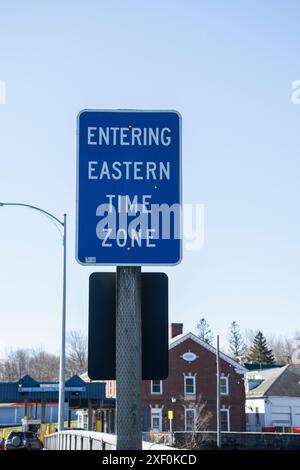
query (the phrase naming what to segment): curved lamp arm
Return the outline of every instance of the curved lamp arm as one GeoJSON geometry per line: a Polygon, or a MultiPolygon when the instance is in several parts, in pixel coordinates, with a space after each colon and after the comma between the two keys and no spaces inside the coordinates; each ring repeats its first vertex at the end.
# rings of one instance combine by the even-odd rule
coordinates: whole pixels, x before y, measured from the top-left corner
{"type": "Polygon", "coordinates": [[[39,207],[27,204],[21,203],[10,203],[0,202],[0,207],[5,206],[18,206],[27,207],[38,211],[45,214],[53,219],[62,226],[64,226],[64,222],[58,219],[57,217],[43,209],[39,208],[39,207]]]}

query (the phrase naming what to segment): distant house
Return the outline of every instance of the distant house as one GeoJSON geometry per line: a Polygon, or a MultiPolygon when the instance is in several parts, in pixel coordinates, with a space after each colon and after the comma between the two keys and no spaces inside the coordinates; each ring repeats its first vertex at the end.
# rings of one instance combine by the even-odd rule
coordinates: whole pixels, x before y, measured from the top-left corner
{"type": "MultiPolygon", "coordinates": [[[[201,406],[201,419],[210,416],[206,423],[206,430],[216,430],[217,377],[216,372],[216,349],[200,339],[192,333],[183,334],[183,325],[179,323],[172,323],[169,329],[169,377],[165,380],[143,381],[142,387],[143,407],[143,428],[144,432],[153,431],[159,432],[168,430],[179,431],[192,431],[196,426],[197,414],[201,406]],[[170,411],[173,416],[171,424],[169,419],[170,411]]],[[[244,367],[225,354],[221,353],[220,358],[221,380],[221,423],[223,431],[245,431],[245,400],[244,375],[247,371],[244,367]]],[[[116,390],[114,381],[107,381],[106,390],[106,397],[115,397],[116,390]]]]}
{"type": "Polygon", "coordinates": [[[283,367],[272,368],[268,369],[251,371],[247,372],[245,381],[246,391],[246,430],[252,432],[269,431],[276,430],[280,431],[284,430],[288,431],[291,427],[300,427],[300,368],[294,365],[290,364],[283,367]]]}

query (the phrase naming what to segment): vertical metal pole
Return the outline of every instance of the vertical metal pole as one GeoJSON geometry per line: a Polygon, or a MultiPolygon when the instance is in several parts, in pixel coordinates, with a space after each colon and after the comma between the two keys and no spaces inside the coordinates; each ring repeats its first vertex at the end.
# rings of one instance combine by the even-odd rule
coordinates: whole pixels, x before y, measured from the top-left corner
{"type": "Polygon", "coordinates": [[[220,449],[221,447],[221,409],[220,404],[221,406],[220,385],[220,362],[219,341],[219,334],[217,337],[217,352],[216,356],[217,374],[217,448],[220,449]]]}
{"type": "Polygon", "coordinates": [[[117,450],[138,450],[142,449],[142,432],[141,399],[142,362],[141,357],[141,267],[117,267],[116,306],[116,393],[117,415],[117,450]]]}
{"type": "Polygon", "coordinates": [[[46,404],[47,403],[43,402],[41,404],[41,423],[44,424],[45,424],[46,420],[46,404]]]}
{"type": "Polygon", "coordinates": [[[94,430],[93,423],[93,414],[92,401],[90,398],[88,401],[88,429],[89,431],[93,431],[94,430]]]}
{"type": "Polygon", "coordinates": [[[60,364],[59,379],[59,395],[58,418],[58,430],[61,431],[64,429],[64,418],[65,386],[65,354],[66,332],[66,250],[67,244],[66,240],[67,234],[67,217],[64,213],[63,238],[63,282],[62,305],[61,334],[60,364]]]}

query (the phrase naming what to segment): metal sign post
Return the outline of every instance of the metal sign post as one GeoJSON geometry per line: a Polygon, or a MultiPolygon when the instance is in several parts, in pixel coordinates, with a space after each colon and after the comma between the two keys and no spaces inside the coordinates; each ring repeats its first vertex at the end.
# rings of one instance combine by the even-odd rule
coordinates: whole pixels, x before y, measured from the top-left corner
{"type": "Polygon", "coordinates": [[[142,445],[141,391],[142,377],[141,332],[141,267],[117,267],[116,306],[116,351],[117,415],[117,450],[142,450],[142,445]]]}

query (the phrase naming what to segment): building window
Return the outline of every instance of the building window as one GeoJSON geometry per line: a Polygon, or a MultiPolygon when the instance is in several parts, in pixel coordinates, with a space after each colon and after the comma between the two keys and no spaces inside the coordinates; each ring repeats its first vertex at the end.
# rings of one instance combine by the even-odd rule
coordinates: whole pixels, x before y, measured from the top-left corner
{"type": "Polygon", "coordinates": [[[152,408],[151,411],[151,431],[154,432],[161,432],[162,430],[162,409],[160,408],[152,408]]]}
{"type": "Polygon", "coordinates": [[[78,419],[78,427],[87,430],[88,428],[88,415],[86,411],[84,410],[83,410],[79,412],[77,416],[78,416],[77,421],[78,419]]]}
{"type": "Polygon", "coordinates": [[[151,394],[157,394],[161,395],[162,393],[162,380],[152,380],[151,383],[151,394]]]}
{"type": "Polygon", "coordinates": [[[86,430],[88,430],[88,416],[86,412],[83,416],[83,428],[86,430]]]}
{"type": "Polygon", "coordinates": [[[229,393],[229,384],[228,377],[220,377],[220,391],[221,395],[228,395],[229,393]]]}
{"type": "Polygon", "coordinates": [[[108,397],[112,397],[113,395],[113,383],[112,381],[108,381],[108,397]]]}
{"type": "Polygon", "coordinates": [[[194,431],[195,429],[195,409],[190,409],[186,408],[185,411],[185,431],[194,431]]]}
{"type": "Polygon", "coordinates": [[[81,428],[83,427],[83,423],[82,425],[83,419],[81,412],[79,415],[78,413],[78,427],[81,428]]]}
{"type": "Polygon", "coordinates": [[[219,410],[221,411],[221,431],[230,431],[230,418],[229,409],[223,409],[219,410]]]}
{"type": "Polygon", "coordinates": [[[258,426],[260,426],[260,420],[259,409],[257,406],[255,409],[255,424],[258,426]]]}
{"type": "Polygon", "coordinates": [[[184,379],[184,392],[186,396],[191,395],[195,395],[196,393],[196,380],[195,382],[196,377],[194,376],[185,376],[184,379]]]}

